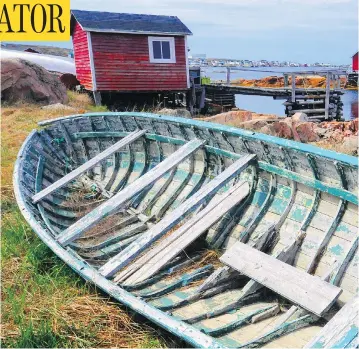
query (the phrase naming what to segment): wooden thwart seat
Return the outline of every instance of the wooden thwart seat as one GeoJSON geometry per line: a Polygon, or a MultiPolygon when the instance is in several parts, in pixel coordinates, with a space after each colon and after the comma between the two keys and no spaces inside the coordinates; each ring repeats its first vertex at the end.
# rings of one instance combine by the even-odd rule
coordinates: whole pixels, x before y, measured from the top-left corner
{"type": "Polygon", "coordinates": [[[66,175],[62,178],[50,185],[33,196],[32,199],[33,203],[37,203],[45,197],[53,192],[66,185],[87,171],[91,169],[95,166],[100,162],[104,160],[120,149],[130,144],[145,134],[147,132],[144,130],[138,130],[133,132],[108,148],[85,163],[66,175]]]}
{"type": "Polygon", "coordinates": [[[224,263],[244,274],[266,287],[278,293],[289,300],[315,314],[321,316],[329,309],[339,296],[343,290],[326,282],[315,276],[309,274],[302,270],[296,268],[260,251],[240,242],[238,242],[219,259],[224,263]]]}
{"type": "Polygon", "coordinates": [[[322,329],[315,337],[311,339],[304,348],[357,348],[359,344],[358,328],[359,318],[359,298],[357,295],[341,309],[322,329]]]}
{"type": "MultiPolygon", "coordinates": [[[[245,169],[256,156],[248,154],[244,156],[231,165],[215,178],[204,186],[196,193],[167,215],[163,217],[163,219],[135,241],[124,250],[112,258],[104,265],[99,270],[101,274],[108,277],[114,275],[117,271],[131,263],[134,259],[154,242],[165,234],[185,217],[190,212],[194,210],[214,194],[232,178],[245,169]]],[[[137,268],[135,264],[128,269],[129,271],[137,268]]]]}
{"type": "Polygon", "coordinates": [[[227,192],[214,198],[206,207],[182,226],[155,246],[154,248],[149,251],[135,263],[139,269],[123,284],[126,285],[131,285],[142,281],[152,276],[166,264],[179,254],[191,243],[206,231],[233,207],[241,202],[249,193],[249,184],[246,182],[239,182],[227,192]]]}
{"type": "Polygon", "coordinates": [[[98,222],[117,210],[124,207],[128,202],[143,190],[161,177],[171,169],[176,166],[201,147],[205,142],[196,139],[187,143],[174,153],[172,154],[162,162],[112,197],[62,232],[57,238],[58,242],[63,245],[66,245],[83,234],[87,230],[94,226],[98,222]]]}

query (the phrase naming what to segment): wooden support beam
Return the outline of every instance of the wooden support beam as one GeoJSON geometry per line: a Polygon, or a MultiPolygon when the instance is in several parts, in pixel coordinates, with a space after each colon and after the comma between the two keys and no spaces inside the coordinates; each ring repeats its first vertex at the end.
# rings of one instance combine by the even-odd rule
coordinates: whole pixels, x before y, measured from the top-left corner
{"type": "Polygon", "coordinates": [[[296,89],[295,78],[295,74],[293,74],[291,75],[292,81],[292,86],[291,95],[291,99],[293,103],[296,101],[296,89]]]}
{"type": "MultiPolygon", "coordinates": [[[[250,154],[248,154],[239,159],[220,174],[214,179],[170,213],[165,216],[161,221],[154,226],[122,252],[112,258],[104,265],[99,269],[100,273],[105,276],[111,276],[121,269],[125,267],[143,251],[155,241],[161,237],[177,224],[190,212],[197,208],[231,179],[237,175],[249,165],[249,163],[257,156],[250,154]]],[[[129,267],[127,271],[132,271],[129,267]]]]}
{"type": "Polygon", "coordinates": [[[232,208],[243,200],[250,192],[249,183],[241,181],[234,186],[227,192],[214,198],[204,209],[194,216],[182,226],[168,236],[145,254],[140,260],[135,263],[138,268],[136,272],[125,281],[124,286],[135,284],[144,280],[152,276],[164,266],[179,254],[189,245],[205,232],[225,214],[232,208]]]}
{"type": "Polygon", "coordinates": [[[231,81],[231,72],[230,67],[227,67],[226,74],[226,79],[227,85],[230,85],[231,81]]]}
{"type": "Polygon", "coordinates": [[[326,89],[325,106],[325,119],[328,119],[329,117],[329,106],[330,92],[330,88],[331,74],[329,71],[326,76],[326,89]]]}
{"type": "Polygon", "coordinates": [[[359,318],[359,298],[357,295],[341,309],[321,330],[318,334],[307,343],[304,348],[357,348],[359,344],[358,332],[359,332],[358,326],[359,318]]]}
{"type": "Polygon", "coordinates": [[[41,191],[33,196],[32,199],[33,203],[37,203],[45,197],[60,188],[66,185],[77,178],[84,173],[91,169],[95,166],[100,162],[104,160],[120,149],[133,142],[145,134],[147,130],[137,130],[127,136],[118,142],[108,148],[85,163],[66,175],[62,178],[41,191]]]}
{"type": "Polygon", "coordinates": [[[65,245],[69,244],[70,242],[79,237],[86,231],[103,219],[117,210],[124,207],[128,202],[131,199],[141,192],[144,189],[156,181],[171,169],[176,166],[192,154],[202,146],[203,146],[204,142],[196,139],[186,144],[159,164],[154,168],[129,185],[124,189],[83,217],[60,234],[57,239],[60,244],[65,245]]]}
{"type": "Polygon", "coordinates": [[[98,91],[94,91],[93,93],[94,101],[96,106],[101,106],[102,102],[102,100],[101,93],[98,91]]]}
{"type": "Polygon", "coordinates": [[[219,260],[253,279],[264,286],[278,293],[284,297],[319,316],[329,309],[343,291],[339,288],[329,284],[301,270],[291,266],[273,257],[248,246],[238,241],[234,246],[225,253],[219,260]]]}
{"type": "Polygon", "coordinates": [[[288,74],[284,74],[284,87],[287,88],[289,84],[288,74]]]}

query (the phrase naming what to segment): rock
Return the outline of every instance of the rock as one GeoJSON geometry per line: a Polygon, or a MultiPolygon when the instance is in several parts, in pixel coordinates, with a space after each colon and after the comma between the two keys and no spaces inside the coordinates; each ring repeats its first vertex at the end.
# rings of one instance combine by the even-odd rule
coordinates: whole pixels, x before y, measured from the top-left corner
{"type": "Polygon", "coordinates": [[[358,118],[355,119],[350,121],[349,124],[349,129],[353,132],[355,133],[358,132],[358,118]]]}
{"type": "Polygon", "coordinates": [[[64,105],[60,103],[55,103],[57,104],[52,104],[45,106],[41,107],[41,109],[50,110],[63,110],[75,112],[77,111],[77,109],[70,106],[64,105]]]}
{"type": "Polygon", "coordinates": [[[331,132],[327,130],[329,129],[327,129],[323,128],[319,126],[320,127],[316,127],[316,125],[314,128],[314,132],[321,138],[326,137],[329,135],[327,134],[331,132]]]}
{"type": "Polygon", "coordinates": [[[1,97],[3,101],[11,103],[19,101],[24,101],[47,104],[60,103],[66,103],[68,100],[66,89],[57,76],[52,74],[42,67],[34,63],[18,58],[12,58],[10,59],[1,59],[1,97]]]}
{"type": "Polygon", "coordinates": [[[349,136],[353,135],[353,132],[349,130],[345,130],[343,133],[343,134],[345,137],[349,137],[349,136]]]}
{"type": "Polygon", "coordinates": [[[243,128],[248,130],[252,130],[256,131],[261,129],[266,126],[268,126],[267,122],[263,120],[252,120],[244,122],[238,124],[238,127],[243,128]]]}
{"type": "Polygon", "coordinates": [[[264,126],[258,130],[258,132],[263,133],[269,135],[275,136],[275,131],[273,129],[272,125],[268,125],[264,126]]]}
{"type": "Polygon", "coordinates": [[[348,153],[354,155],[358,155],[358,137],[356,136],[349,136],[351,137],[347,137],[344,139],[343,146],[348,153]]]}
{"type": "Polygon", "coordinates": [[[319,140],[319,136],[315,133],[314,128],[314,123],[310,122],[305,122],[299,124],[295,126],[295,129],[300,139],[300,141],[305,143],[308,142],[314,142],[319,140]]]}
{"type": "Polygon", "coordinates": [[[76,77],[76,76],[70,73],[65,73],[60,76],[60,81],[65,85],[66,89],[71,90],[75,90],[76,88],[76,86],[80,85],[80,83],[76,77]]]}
{"type": "Polygon", "coordinates": [[[289,122],[282,121],[278,121],[280,122],[274,122],[272,125],[273,129],[274,127],[275,135],[278,137],[289,139],[291,139],[293,138],[293,134],[292,129],[288,123],[289,122]]]}
{"type": "Polygon", "coordinates": [[[345,128],[346,122],[330,121],[326,121],[328,122],[322,122],[320,125],[321,127],[333,130],[339,130],[343,131],[345,128]]]}
{"type": "Polygon", "coordinates": [[[292,121],[297,123],[300,122],[308,122],[309,120],[309,119],[305,113],[298,112],[296,113],[291,117],[292,121]]]}
{"type": "Polygon", "coordinates": [[[211,117],[206,118],[205,121],[214,122],[216,122],[222,124],[229,124],[233,126],[238,126],[243,122],[250,121],[252,118],[252,113],[247,111],[231,111],[229,112],[223,113],[215,115],[211,117]]]}
{"type": "Polygon", "coordinates": [[[165,115],[169,115],[186,118],[191,118],[191,113],[187,110],[183,108],[177,109],[162,108],[158,113],[158,114],[165,115]]]}
{"type": "Polygon", "coordinates": [[[342,130],[337,129],[335,130],[331,133],[330,138],[331,138],[333,142],[338,142],[338,143],[343,141],[344,137],[344,134],[342,130]]]}
{"type": "Polygon", "coordinates": [[[279,117],[273,114],[262,114],[252,113],[252,120],[256,119],[263,120],[278,120],[279,118],[279,117]]]}

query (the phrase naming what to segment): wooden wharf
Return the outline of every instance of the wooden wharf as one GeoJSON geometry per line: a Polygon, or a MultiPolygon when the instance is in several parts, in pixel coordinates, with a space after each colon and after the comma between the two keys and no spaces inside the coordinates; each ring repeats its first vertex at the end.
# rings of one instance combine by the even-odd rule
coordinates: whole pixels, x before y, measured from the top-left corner
{"type": "Polygon", "coordinates": [[[284,79],[284,87],[276,88],[249,86],[238,86],[231,84],[231,71],[233,68],[227,67],[226,82],[212,83],[206,85],[206,90],[209,90],[212,95],[219,95],[223,94],[228,101],[228,96],[239,94],[247,95],[268,96],[278,99],[284,99],[285,112],[287,116],[291,116],[297,112],[302,112],[307,114],[312,121],[316,121],[336,119],[343,119],[343,104],[341,100],[342,91],[340,81],[340,77],[346,74],[344,71],[334,71],[318,72],[310,71],[283,73],[284,79]],[[297,76],[307,76],[309,75],[317,75],[326,77],[326,83],[325,88],[304,88],[296,86],[295,81],[297,76]],[[289,76],[291,76],[292,83],[289,85],[289,76]]]}

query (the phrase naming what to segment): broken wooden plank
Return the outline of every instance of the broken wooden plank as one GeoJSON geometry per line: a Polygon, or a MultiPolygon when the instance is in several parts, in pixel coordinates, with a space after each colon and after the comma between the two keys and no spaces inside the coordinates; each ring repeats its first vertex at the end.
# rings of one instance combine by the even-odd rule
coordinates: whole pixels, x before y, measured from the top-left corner
{"type": "Polygon", "coordinates": [[[234,206],[238,204],[249,194],[250,188],[248,182],[241,181],[234,186],[228,192],[214,198],[207,206],[178,229],[172,233],[144,255],[140,261],[135,261],[139,268],[124,284],[125,286],[140,282],[152,276],[166,264],[178,255],[188,246],[206,231],[234,206]]]}
{"type": "Polygon", "coordinates": [[[65,230],[57,238],[58,242],[63,245],[66,245],[75,239],[79,237],[86,231],[92,227],[97,223],[115,211],[125,206],[129,200],[133,198],[148,186],[164,175],[164,174],[184,160],[203,145],[204,142],[196,139],[186,144],[159,164],[105,202],[99,206],[65,230]]]}
{"type": "Polygon", "coordinates": [[[318,334],[309,341],[304,348],[355,348],[359,346],[358,338],[359,306],[359,298],[357,295],[341,309],[321,330],[318,334]]]}
{"type": "Polygon", "coordinates": [[[238,241],[234,246],[221,257],[220,260],[238,271],[250,277],[264,286],[269,288],[298,305],[319,316],[329,309],[342,292],[341,289],[321,280],[317,277],[308,274],[304,271],[291,266],[271,256],[257,250],[238,241]]]}
{"type": "Polygon", "coordinates": [[[150,229],[127,248],[123,251],[109,260],[108,262],[99,269],[100,273],[105,276],[111,276],[119,270],[125,267],[150,245],[165,234],[185,217],[190,212],[194,210],[202,204],[207,199],[216,192],[231,179],[245,169],[256,156],[252,154],[247,154],[235,162],[210,182],[205,185],[201,189],[170,213],[165,216],[162,220],[150,229]]]}
{"type": "Polygon", "coordinates": [[[84,173],[96,166],[100,162],[107,158],[120,149],[133,142],[137,139],[144,135],[147,132],[144,130],[138,130],[131,133],[127,136],[105,150],[80,166],[60,179],[39,192],[32,197],[33,203],[37,203],[45,197],[58,189],[66,185],[84,173]]]}

